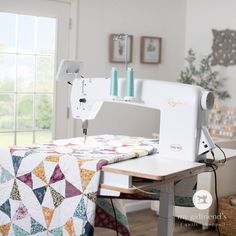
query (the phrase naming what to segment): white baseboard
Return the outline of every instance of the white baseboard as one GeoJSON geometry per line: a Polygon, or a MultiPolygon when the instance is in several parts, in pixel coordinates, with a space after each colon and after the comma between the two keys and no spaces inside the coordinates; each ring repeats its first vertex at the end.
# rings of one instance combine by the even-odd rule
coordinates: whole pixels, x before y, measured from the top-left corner
{"type": "Polygon", "coordinates": [[[126,200],[124,203],[127,214],[129,212],[133,212],[146,209],[150,209],[151,207],[151,201],[147,200],[130,200],[126,202],[126,200]]]}

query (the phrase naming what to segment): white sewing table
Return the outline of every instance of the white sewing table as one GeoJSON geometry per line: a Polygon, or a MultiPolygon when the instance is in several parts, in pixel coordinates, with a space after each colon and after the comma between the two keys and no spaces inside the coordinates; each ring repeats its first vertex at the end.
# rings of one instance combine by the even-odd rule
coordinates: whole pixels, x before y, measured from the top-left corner
{"type": "MultiPolygon", "coordinates": [[[[163,159],[157,154],[154,155],[138,158],[104,166],[102,169],[102,174],[100,190],[100,195],[115,196],[119,196],[121,192],[124,193],[137,193],[138,189],[136,187],[143,190],[153,188],[159,186],[160,190],[160,203],[158,229],[158,236],[169,236],[173,235],[174,223],[173,217],[174,201],[174,182],[178,180],[190,177],[201,173],[206,170],[206,165],[201,163],[194,162],[189,162],[178,160],[163,159]],[[132,177],[138,177],[154,181],[152,182],[141,182],[138,186],[132,181],[132,177]]],[[[236,158],[236,150],[230,149],[223,149],[228,159],[236,158]]],[[[214,151],[217,160],[223,159],[223,155],[217,148],[214,151]]],[[[208,153],[207,158],[213,158],[208,153]]],[[[220,162],[218,166],[222,165],[220,162]]]]}

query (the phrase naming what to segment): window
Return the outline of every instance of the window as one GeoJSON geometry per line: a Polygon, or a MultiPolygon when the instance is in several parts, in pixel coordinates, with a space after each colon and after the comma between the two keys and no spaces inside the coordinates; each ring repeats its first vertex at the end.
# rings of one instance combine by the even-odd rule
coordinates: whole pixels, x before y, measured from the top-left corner
{"type": "Polygon", "coordinates": [[[53,128],[54,92],[55,44],[56,38],[56,19],[52,18],[13,14],[9,13],[0,13],[0,146],[4,146],[38,143],[52,140],[53,128]]]}

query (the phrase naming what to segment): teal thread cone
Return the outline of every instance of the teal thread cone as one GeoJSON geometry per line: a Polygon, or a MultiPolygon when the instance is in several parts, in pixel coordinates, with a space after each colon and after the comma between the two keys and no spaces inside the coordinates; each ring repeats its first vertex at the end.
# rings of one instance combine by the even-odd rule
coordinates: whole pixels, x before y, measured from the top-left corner
{"type": "Polygon", "coordinates": [[[110,91],[110,95],[113,96],[118,96],[118,85],[117,72],[116,68],[113,67],[111,71],[111,78],[110,91]]]}
{"type": "Polygon", "coordinates": [[[134,95],[134,81],[133,74],[133,70],[132,68],[128,68],[127,70],[126,77],[126,96],[131,97],[135,96],[134,95]]]}

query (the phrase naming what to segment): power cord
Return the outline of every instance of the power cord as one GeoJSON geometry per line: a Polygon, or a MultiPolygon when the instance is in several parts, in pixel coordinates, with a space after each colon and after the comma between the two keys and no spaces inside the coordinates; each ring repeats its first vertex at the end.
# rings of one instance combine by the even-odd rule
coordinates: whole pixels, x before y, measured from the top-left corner
{"type": "Polygon", "coordinates": [[[226,155],[224,151],[222,149],[218,144],[215,144],[218,149],[223,153],[224,159],[223,161],[222,159],[222,163],[225,163],[226,161],[226,155]]]}
{"type": "Polygon", "coordinates": [[[215,159],[214,152],[211,151],[211,152],[213,155],[213,160],[209,161],[209,159],[206,163],[206,166],[211,168],[213,170],[204,171],[207,172],[213,172],[214,174],[214,185],[216,186],[214,186],[216,201],[216,228],[218,235],[218,236],[222,236],[221,235],[219,228],[218,220],[219,208],[219,204],[218,191],[217,184],[218,186],[217,181],[217,175],[216,170],[217,172],[218,167],[217,165],[213,163],[215,159]]]}
{"type": "Polygon", "coordinates": [[[156,195],[160,193],[146,191],[137,187],[134,185],[132,185],[133,188],[142,193],[150,195],[156,195]]]}
{"type": "Polygon", "coordinates": [[[116,233],[117,236],[119,236],[118,229],[118,223],[115,209],[112,198],[111,196],[110,199],[113,211],[115,219],[116,233]]]}
{"type": "Polygon", "coordinates": [[[214,175],[215,185],[215,189],[216,205],[216,227],[218,235],[221,236],[220,230],[219,227],[218,217],[219,211],[219,200],[218,195],[217,180],[217,176],[216,172],[217,168],[216,170],[213,166],[212,168],[214,175]]]}
{"type": "MultiPolygon", "coordinates": [[[[204,161],[203,161],[206,165],[206,166],[211,168],[213,170],[204,171],[207,172],[213,172],[214,176],[215,189],[216,205],[216,229],[219,236],[221,236],[220,230],[219,227],[218,217],[219,211],[219,203],[218,192],[217,175],[216,171],[218,168],[218,167],[215,162],[216,160],[215,155],[212,149],[211,151],[210,151],[213,158],[214,159],[208,159],[204,161]]],[[[223,159],[217,162],[221,163],[225,163],[226,161],[226,155],[224,151],[223,152],[222,148],[217,144],[214,145],[223,153],[224,159],[223,159]]]]}

